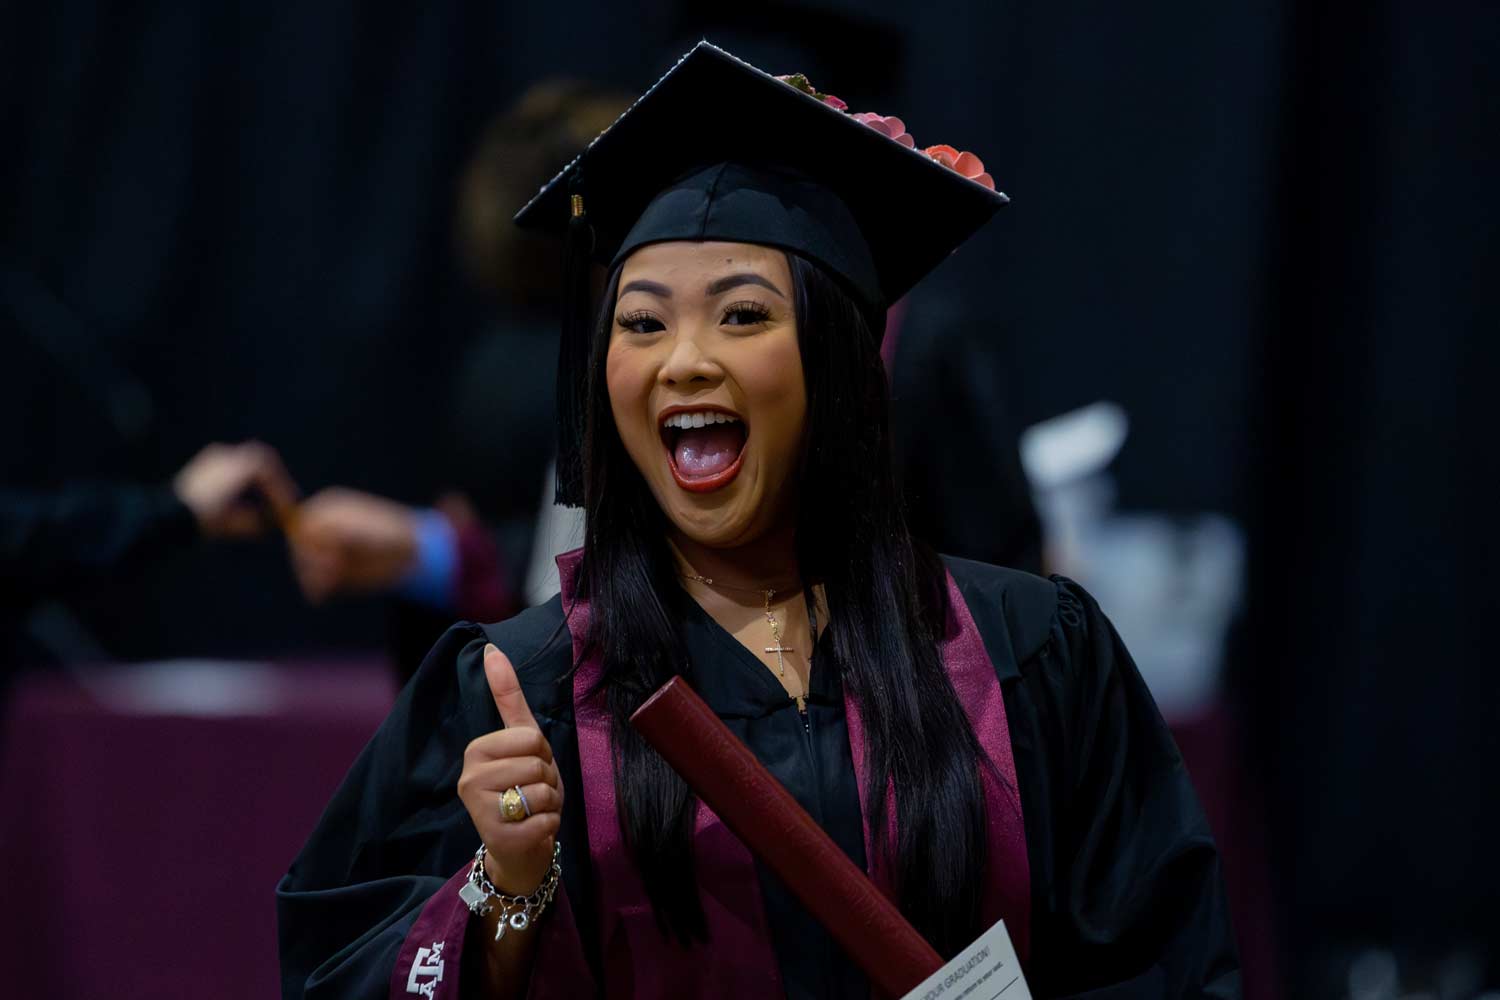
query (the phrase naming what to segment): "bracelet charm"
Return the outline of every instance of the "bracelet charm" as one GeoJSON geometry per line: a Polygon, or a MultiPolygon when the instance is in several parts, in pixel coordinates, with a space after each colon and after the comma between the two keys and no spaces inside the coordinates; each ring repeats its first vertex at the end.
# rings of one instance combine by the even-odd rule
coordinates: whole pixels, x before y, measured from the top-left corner
{"type": "Polygon", "coordinates": [[[501,940],[507,930],[524,931],[542,914],[554,896],[560,880],[560,843],[555,842],[552,863],[538,888],[528,896],[518,896],[502,893],[487,876],[484,865],[487,849],[483,844],[477,849],[466,883],[459,889],[459,896],[473,915],[482,917],[487,915],[498,905],[499,911],[495,941],[501,940]]]}

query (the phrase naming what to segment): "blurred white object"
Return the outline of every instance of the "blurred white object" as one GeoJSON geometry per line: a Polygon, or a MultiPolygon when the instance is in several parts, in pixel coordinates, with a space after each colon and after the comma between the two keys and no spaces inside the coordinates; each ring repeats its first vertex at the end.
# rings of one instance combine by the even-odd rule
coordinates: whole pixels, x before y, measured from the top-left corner
{"type": "Polygon", "coordinates": [[[1104,471],[1120,451],[1128,435],[1129,425],[1125,411],[1115,403],[1103,401],[1037,423],[1023,431],[1020,441],[1022,463],[1034,489],[1050,490],[1104,471]]]}
{"type": "Polygon", "coordinates": [[[1399,991],[1399,973],[1397,961],[1391,953],[1378,949],[1371,949],[1362,953],[1351,963],[1348,973],[1348,990],[1349,1000],[1394,1000],[1399,991]]]}
{"type": "Polygon", "coordinates": [[[585,522],[582,508],[565,507],[552,502],[555,483],[555,462],[549,462],[545,477],[542,503],[538,516],[525,582],[524,596],[527,606],[541,605],[560,590],[559,576],[555,561],[557,555],[581,546],[583,542],[585,522]]]}
{"type": "Polygon", "coordinates": [[[275,670],[266,663],[201,659],[181,659],[75,671],[75,675],[91,694],[111,710],[121,714],[208,717],[224,717],[274,714],[281,705],[281,685],[275,670]]]}
{"type": "Polygon", "coordinates": [[[1222,674],[1224,641],[1240,601],[1244,567],[1244,540],[1238,525],[1224,516],[1205,514],[1182,520],[1150,515],[1114,516],[1103,519],[1084,535],[1085,575],[1079,577],[1107,613],[1134,658],[1164,715],[1170,720],[1188,719],[1210,704],[1217,695],[1222,674]]]}
{"type": "Polygon", "coordinates": [[[1167,719],[1188,719],[1210,703],[1218,692],[1226,633],[1242,598],[1245,544],[1242,531],[1231,519],[1212,513],[1176,518],[1150,514],[1121,515],[1114,512],[1115,488],[1107,468],[1122,449],[1130,427],[1126,413],[1114,403],[1100,402],[1037,424],[1022,433],[1021,454],[1043,525],[1049,570],[1077,579],[1093,594],[1120,634],[1167,719]]]}
{"type": "Polygon", "coordinates": [[[1106,471],[1128,437],[1129,423],[1123,409],[1111,402],[1101,402],[1045,420],[1023,431],[1020,440],[1021,463],[1031,484],[1044,531],[1048,569],[1083,581],[1086,576],[1083,534],[1107,516],[1114,500],[1114,487],[1106,471]]]}

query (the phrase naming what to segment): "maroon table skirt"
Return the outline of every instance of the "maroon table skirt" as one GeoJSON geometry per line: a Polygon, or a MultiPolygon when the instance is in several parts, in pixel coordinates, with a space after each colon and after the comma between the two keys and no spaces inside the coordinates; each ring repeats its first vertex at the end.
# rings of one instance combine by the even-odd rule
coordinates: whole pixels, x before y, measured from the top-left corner
{"type": "Polygon", "coordinates": [[[388,711],[395,692],[390,669],[372,664],[173,665],[23,677],[11,690],[0,736],[0,883],[6,903],[0,910],[0,964],[16,994],[65,998],[201,997],[262,999],[279,995],[274,886],[302,844],[349,765],[388,711]]]}
{"type": "MultiPolygon", "coordinates": [[[[0,961],[15,993],[60,998],[206,997],[256,1000],[279,995],[274,889],[349,766],[389,710],[395,694],[391,671],[381,662],[358,664],[175,664],[24,677],[10,693],[0,741],[0,961]]],[[[1254,795],[1248,795],[1226,713],[1214,710],[1173,726],[1222,848],[1250,1000],[1276,996],[1267,874],[1254,795]]]]}

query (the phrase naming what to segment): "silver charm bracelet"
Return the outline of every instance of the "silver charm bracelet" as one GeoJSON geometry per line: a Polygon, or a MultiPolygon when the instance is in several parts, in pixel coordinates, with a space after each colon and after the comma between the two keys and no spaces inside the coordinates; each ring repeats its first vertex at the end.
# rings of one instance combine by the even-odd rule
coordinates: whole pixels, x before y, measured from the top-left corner
{"type": "Polygon", "coordinates": [[[560,843],[555,841],[552,863],[538,888],[528,896],[516,896],[502,893],[487,876],[484,865],[487,849],[483,844],[477,849],[466,883],[459,889],[459,896],[474,916],[486,917],[497,904],[500,910],[495,940],[499,941],[507,930],[524,931],[542,914],[553,898],[560,882],[560,843]]]}

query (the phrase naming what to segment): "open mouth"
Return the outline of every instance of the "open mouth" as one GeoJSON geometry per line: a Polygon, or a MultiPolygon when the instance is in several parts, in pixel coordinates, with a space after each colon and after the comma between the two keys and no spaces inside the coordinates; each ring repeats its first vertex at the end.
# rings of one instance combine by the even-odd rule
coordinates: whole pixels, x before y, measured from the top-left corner
{"type": "Polygon", "coordinates": [[[719,407],[690,407],[674,406],[666,409],[660,416],[660,432],[673,478],[680,487],[691,492],[707,493],[725,487],[737,476],[741,468],[749,429],[739,414],[719,407]]]}

